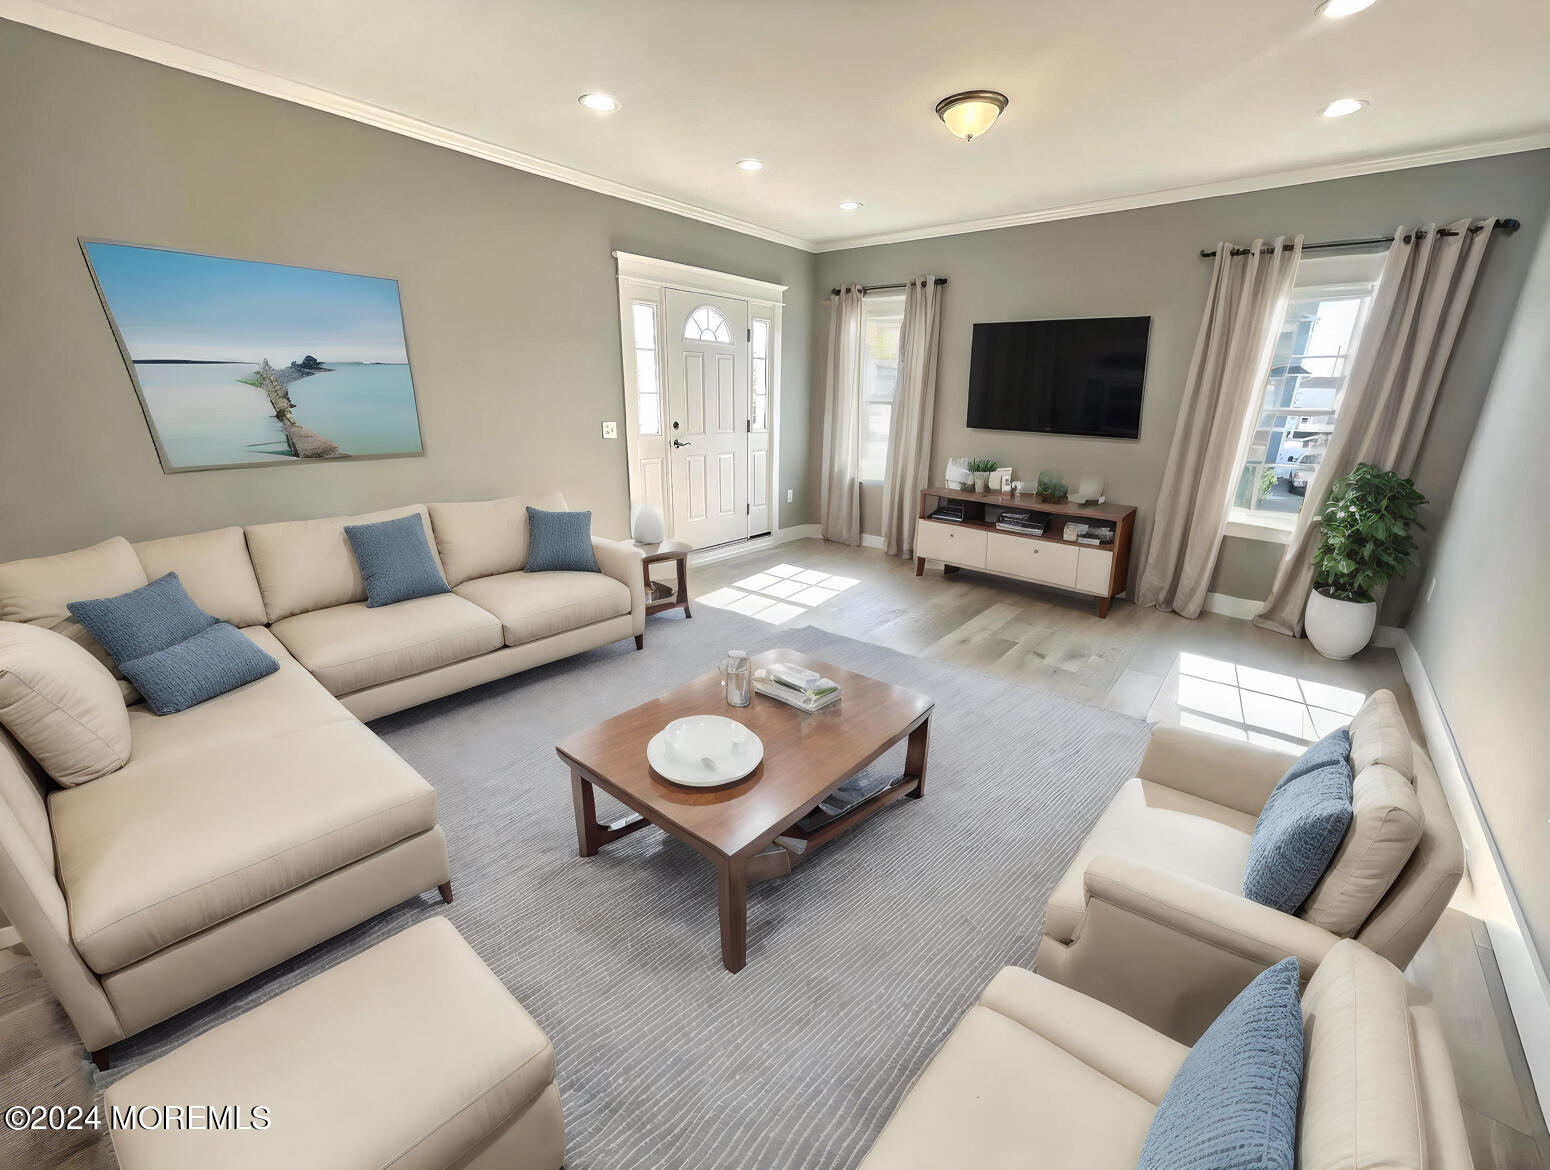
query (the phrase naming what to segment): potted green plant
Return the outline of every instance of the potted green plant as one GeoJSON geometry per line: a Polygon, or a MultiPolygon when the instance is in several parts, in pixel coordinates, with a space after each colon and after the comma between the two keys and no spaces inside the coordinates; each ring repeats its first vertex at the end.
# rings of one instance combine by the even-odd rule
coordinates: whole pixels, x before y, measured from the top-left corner
{"type": "Polygon", "coordinates": [[[1393,577],[1405,575],[1416,548],[1411,526],[1420,527],[1417,510],[1428,501],[1408,478],[1361,463],[1347,475],[1335,481],[1318,519],[1322,529],[1313,555],[1314,585],[1304,615],[1304,629],[1314,648],[1327,657],[1344,661],[1366,646],[1378,620],[1376,595],[1393,577]]]}
{"type": "Polygon", "coordinates": [[[1066,499],[1068,490],[1067,485],[1061,477],[1051,471],[1040,471],[1036,486],[1036,496],[1038,501],[1042,503],[1059,503],[1066,499]]]}
{"type": "Polygon", "coordinates": [[[986,490],[988,475],[997,470],[999,465],[995,459],[976,459],[969,462],[966,469],[973,475],[973,490],[978,493],[982,493],[986,490]]]}

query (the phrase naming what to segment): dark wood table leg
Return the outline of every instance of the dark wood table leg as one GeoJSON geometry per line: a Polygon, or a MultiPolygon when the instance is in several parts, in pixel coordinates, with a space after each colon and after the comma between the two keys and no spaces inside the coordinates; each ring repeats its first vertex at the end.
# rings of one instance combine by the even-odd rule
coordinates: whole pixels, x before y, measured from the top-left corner
{"type": "Polygon", "coordinates": [[[687,553],[679,557],[677,561],[677,600],[681,603],[686,619],[692,618],[689,601],[687,581],[687,553]]]}
{"type": "Polygon", "coordinates": [[[926,791],[926,777],[929,742],[930,720],[929,715],[910,735],[908,739],[904,773],[906,777],[917,777],[918,782],[914,790],[908,794],[909,798],[916,799],[922,798],[926,791]]]}
{"type": "Polygon", "coordinates": [[[1097,612],[1100,619],[1106,618],[1109,612],[1112,600],[1112,597],[1099,597],[1097,605],[1097,612]]]}
{"type": "Polygon", "coordinates": [[[571,774],[579,853],[583,857],[594,856],[603,845],[644,827],[649,822],[635,813],[605,825],[597,822],[594,785],[573,769],[571,774]]]}
{"type": "Polygon", "coordinates": [[[739,856],[717,862],[721,941],[724,967],[730,972],[735,974],[746,965],[747,920],[747,860],[739,856]]]}
{"type": "Polygon", "coordinates": [[[923,575],[925,564],[925,559],[921,557],[915,557],[915,570],[914,575],[918,577],[923,575]]]}

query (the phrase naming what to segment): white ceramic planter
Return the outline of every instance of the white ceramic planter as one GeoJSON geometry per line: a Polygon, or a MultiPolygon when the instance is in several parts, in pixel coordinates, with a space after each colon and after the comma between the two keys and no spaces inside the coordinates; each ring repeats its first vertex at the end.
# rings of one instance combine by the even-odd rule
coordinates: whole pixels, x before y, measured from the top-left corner
{"type": "Polygon", "coordinates": [[[1352,602],[1331,598],[1315,589],[1310,594],[1304,616],[1305,633],[1316,650],[1327,658],[1345,661],[1365,647],[1371,639],[1377,622],[1377,602],[1352,602]]]}

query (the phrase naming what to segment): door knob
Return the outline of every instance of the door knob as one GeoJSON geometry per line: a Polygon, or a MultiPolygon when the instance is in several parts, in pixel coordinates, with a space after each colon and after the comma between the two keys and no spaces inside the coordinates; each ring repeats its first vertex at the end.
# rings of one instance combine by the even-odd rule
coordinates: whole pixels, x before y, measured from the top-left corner
{"type": "Polygon", "coordinates": [[[680,448],[689,446],[693,444],[675,438],[672,442],[673,447],[680,448]]]}

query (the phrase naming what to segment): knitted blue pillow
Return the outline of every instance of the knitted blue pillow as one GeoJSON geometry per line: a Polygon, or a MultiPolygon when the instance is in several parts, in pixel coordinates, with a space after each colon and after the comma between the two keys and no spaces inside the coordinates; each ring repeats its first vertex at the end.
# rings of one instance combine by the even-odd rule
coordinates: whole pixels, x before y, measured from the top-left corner
{"type": "Polygon", "coordinates": [[[1308,748],[1291,766],[1277,783],[1278,787],[1326,765],[1349,760],[1351,748],[1349,731],[1345,728],[1340,728],[1322,738],[1308,748]]]}
{"type": "Polygon", "coordinates": [[[1186,1057],[1159,1106],[1147,1134],[1137,1170],[1295,1170],[1297,1111],[1303,1068],[1303,1022],[1298,993],[1298,964],[1289,957],[1259,975],[1216,1019],[1186,1057]]]}
{"type": "Polygon", "coordinates": [[[278,662],[229,623],[216,622],[189,639],[121,664],[124,675],[137,688],[155,715],[173,714],[278,671],[278,662]]]}
{"type": "Polygon", "coordinates": [[[1287,913],[1295,913],[1323,876],[1353,819],[1353,781],[1349,763],[1342,757],[1278,784],[1265,803],[1253,831],[1242,889],[1244,897],[1287,913]]]}
{"type": "Polygon", "coordinates": [[[394,519],[365,525],[348,525],[344,528],[366,585],[368,607],[378,607],[420,597],[452,592],[431,552],[422,519],[418,512],[394,519]]]}
{"type": "Polygon", "coordinates": [[[529,546],[525,572],[563,571],[601,572],[591,542],[590,511],[545,511],[529,506],[527,510],[529,525],[529,546]]]}
{"type": "Polygon", "coordinates": [[[68,602],[67,609],[107,652],[122,670],[125,663],[184,641],[213,625],[217,619],[200,609],[187,593],[175,572],[170,572],[145,586],[110,598],[68,602]]]}

